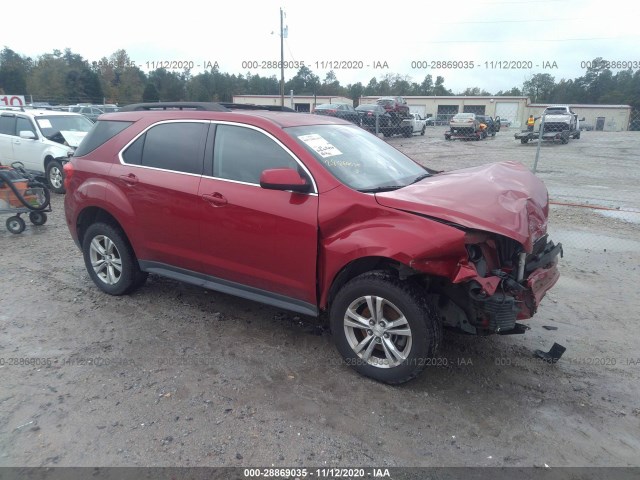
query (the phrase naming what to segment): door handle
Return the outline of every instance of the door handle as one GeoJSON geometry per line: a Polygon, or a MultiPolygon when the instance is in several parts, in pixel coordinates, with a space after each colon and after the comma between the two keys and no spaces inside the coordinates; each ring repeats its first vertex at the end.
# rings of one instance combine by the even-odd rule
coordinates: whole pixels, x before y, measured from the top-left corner
{"type": "Polygon", "coordinates": [[[138,179],[137,176],[132,173],[130,173],[126,175],[120,175],[120,179],[124,181],[127,185],[132,186],[138,183],[138,179]]]}
{"type": "Polygon", "coordinates": [[[218,207],[226,205],[228,202],[226,198],[220,192],[216,192],[212,194],[201,194],[202,199],[206,201],[213,206],[218,207]]]}

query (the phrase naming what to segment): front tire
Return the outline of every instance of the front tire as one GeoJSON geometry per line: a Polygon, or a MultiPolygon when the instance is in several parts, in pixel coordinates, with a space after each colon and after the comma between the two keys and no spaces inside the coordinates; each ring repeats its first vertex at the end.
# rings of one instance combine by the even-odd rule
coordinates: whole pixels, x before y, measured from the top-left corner
{"type": "Polygon", "coordinates": [[[130,293],[141,286],[147,278],[147,274],[141,271],[134,253],[123,232],[118,228],[112,225],[103,223],[95,223],[88,228],[84,237],[82,249],[86,268],[94,283],[103,291],[111,295],[121,295],[130,293]]]}
{"type": "Polygon", "coordinates": [[[47,165],[45,173],[47,182],[51,191],[55,193],[61,194],[65,194],[63,167],[61,163],[57,160],[51,160],[47,165]]]}
{"type": "Polygon", "coordinates": [[[349,281],[337,294],[330,309],[330,322],[335,344],[345,361],[361,374],[388,384],[400,384],[415,378],[427,365],[428,361],[436,352],[441,340],[441,325],[432,307],[427,303],[424,292],[411,282],[402,281],[386,272],[376,271],[363,274],[349,281]]]}

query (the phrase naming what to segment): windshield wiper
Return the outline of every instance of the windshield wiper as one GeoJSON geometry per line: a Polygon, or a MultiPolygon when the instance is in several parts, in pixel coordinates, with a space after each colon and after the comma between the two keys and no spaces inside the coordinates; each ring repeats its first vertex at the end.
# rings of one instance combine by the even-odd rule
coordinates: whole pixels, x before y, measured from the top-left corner
{"type": "Polygon", "coordinates": [[[366,193],[378,193],[396,190],[402,188],[403,188],[407,185],[394,185],[390,186],[383,186],[366,189],[362,189],[358,190],[359,192],[366,193]]]}
{"type": "Polygon", "coordinates": [[[429,173],[424,173],[426,174],[422,174],[415,178],[413,182],[410,183],[413,184],[414,184],[424,179],[425,178],[429,177],[432,175],[429,173]]]}

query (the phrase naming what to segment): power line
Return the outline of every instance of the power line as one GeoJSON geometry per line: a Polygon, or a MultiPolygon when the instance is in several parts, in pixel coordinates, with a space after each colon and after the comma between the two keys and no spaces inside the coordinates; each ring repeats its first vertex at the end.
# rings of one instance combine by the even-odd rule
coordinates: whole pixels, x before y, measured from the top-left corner
{"type": "MultiPolygon", "coordinates": [[[[455,43],[469,44],[482,43],[509,43],[513,44],[518,43],[530,43],[531,39],[513,40],[479,40],[476,39],[472,40],[446,40],[424,41],[418,43],[423,44],[432,44],[455,43]]],[[[635,36],[623,36],[621,37],[600,37],[584,38],[562,39],[542,39],[536,38],[535,42],[566,42],[612,40],[619,40],[629,38],[639,38],[635,36]]]]}

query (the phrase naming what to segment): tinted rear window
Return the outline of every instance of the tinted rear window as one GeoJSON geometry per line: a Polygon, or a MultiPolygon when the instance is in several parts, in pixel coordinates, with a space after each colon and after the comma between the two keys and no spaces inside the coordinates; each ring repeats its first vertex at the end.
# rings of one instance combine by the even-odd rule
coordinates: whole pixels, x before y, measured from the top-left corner
{"type": "Polygon", "coordinates": [[[119,133],[132,124],[132,122],[118,121],[98,121],[87,135],[82,140],[75,153],[77,157],[83,156],[91,152],[119,133]]]}

